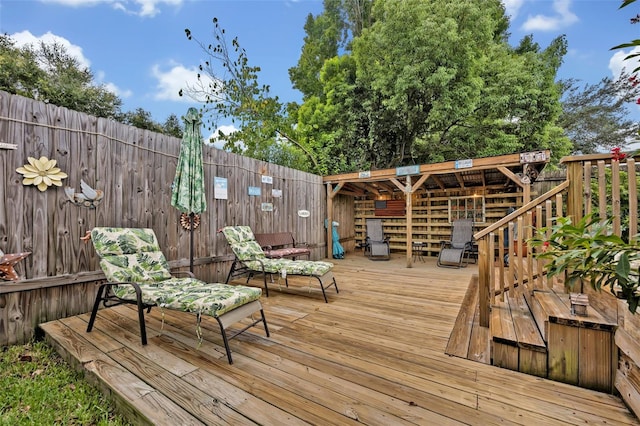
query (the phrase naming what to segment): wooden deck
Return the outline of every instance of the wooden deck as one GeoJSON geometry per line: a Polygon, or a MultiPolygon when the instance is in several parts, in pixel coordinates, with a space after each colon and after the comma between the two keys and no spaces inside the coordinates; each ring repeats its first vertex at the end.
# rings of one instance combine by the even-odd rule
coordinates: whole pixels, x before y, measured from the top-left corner
{"type": "Polygon", "coordinates": [[[243,424],[288,425],[300,424],[337,425],[361,424],[386,425],[416,424],[421,425],[497,425],[640,424],[617,397],[485,364],[488,345],[478,349],[480,363],[444,353],[476,265],[458,269],[437,268],[433,257],[406,269],[404,255],[394,255],[391,261],[370,261],[359,252],[333,262],[340,293],[328,289],[329,304],[325,304],[316,281],[296,278],[288,289],[278,290],[277,282],[270,286],[270,298],[262,298],[272,337],[267,339],[259,326],[231,341],[234,365],[228,365],[216,321],[208,318],[203,321],[204,340],[199,347],[195,332],[195,319],[192,315],[165,311],[164,320],[160,308],[147,315],[148,346],[141,346],[135,311],[125,306],[101,310],[93,332],[86,334],[87,314],[41,324],[46,337],[71,364],[85,371],[87,378],[112,394],[122,411],[136,423],[165,424],[243,424]]]}

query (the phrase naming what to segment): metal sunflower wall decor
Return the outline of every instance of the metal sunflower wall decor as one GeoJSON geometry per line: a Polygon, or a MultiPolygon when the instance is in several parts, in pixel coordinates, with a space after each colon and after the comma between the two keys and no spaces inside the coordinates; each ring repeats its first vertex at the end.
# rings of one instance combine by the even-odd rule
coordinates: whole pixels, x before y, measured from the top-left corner
{"type": "Polygon", "coordinates": [[[47,158],[47,157],[42,156],[38,159],[32,157],[28,157],[29,164],[25,164],[25,165],[16,169],[16,171],[24,176],[23,185],[34,185],[42,192],[46,191],[49,186],[62,186],[62,179],[67,178],[67,174],[62,172],[60,168],[56,167],[57,160],[47,158]]]}

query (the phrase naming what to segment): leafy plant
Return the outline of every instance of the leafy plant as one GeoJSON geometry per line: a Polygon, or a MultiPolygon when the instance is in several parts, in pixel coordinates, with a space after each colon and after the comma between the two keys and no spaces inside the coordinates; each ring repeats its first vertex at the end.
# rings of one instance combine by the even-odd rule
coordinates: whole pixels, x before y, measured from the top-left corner
{"type": "Polygon", "coordinates": [[[587,282],[596,290],[600,291],[608,287],[612,294],[626,300],[630,311],[635,313],[640,303],[640,243],[637,238],[626,241],[612,233],[611,219],[602,221],[594,214],[589,214],[574,224],[570,218],[559,217],[551,228],[540,228],[529,242],[531,246],[541,248],[533,255],[539,259],[549,260],[545,267],[549,278],[558,275],[566,274],[565,286],[571,290],[575,284],[587,282]]]}

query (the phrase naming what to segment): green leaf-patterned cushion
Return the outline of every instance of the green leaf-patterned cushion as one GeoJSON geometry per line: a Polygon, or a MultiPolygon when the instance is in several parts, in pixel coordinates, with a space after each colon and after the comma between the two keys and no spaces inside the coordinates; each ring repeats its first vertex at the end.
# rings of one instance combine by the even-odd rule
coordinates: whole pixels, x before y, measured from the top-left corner
{"type": "Polygon", "coordinates": [[[332,269],[334,265],[330,262],[283,259],[267,259],[264,252],[255,239],[253,232],[249,226],[228,226],[221,229],[224,235],[238,260],[242,261],[249,269],[253,270],[262,271],[264,265],[264,271],[268,273],[279,273],[284,269],[288,274],[295,275],[301,275],[322,276],[332,269]]]}
{"type": "MultiPolygon", "coordinates": [[[[252,301],[260,299],[262,292],[260,288],[237,285],[231,285],[216,283],[209,284],[193,278],[173,278],[160,282],[152,282],[138,283],[141,289],[143,302],[156,305],[162,308],[202,314],[216,317],[252,301]]],[[[128,300],[136,300],[135,292],[132,285],[121,285],[116,288],[115,293],[118,297],[128,300]]]]}
{"type": "Polygon", "coordinates": [[[150,229],[95,227],[90,234],[95,249],[101,259],[100,265],[105,275],[110,282],[116,282],[120,281],[131,282],[160,281],[172,278],[165,256],[160,250],[158,242],[154,232],[150,229]]]}
{"type": "Polygon", "coordinates": [[[287,274],[296,275],[301,275],[322,276],[328,272],[331,271],[334,265],[332,263],[323,261],[290,260],[285,267],[287,274]]]}
{"type": "Polygon", "coordinates": [[[269,273],[273,273],[275,274],[280,273],[283,268],[287,268],[287,265],[293,260],[283,258],[273,259],[264,258],[259,261],[247,261],[243,262],[249,269],[258,271],[262,271],[262,265],[264,265],[264,272],[269,273]]]}
{"type": "Polygon", "coordinates": [[[255,237],[250,227],[248,226],[227,226],[222,229],[222,231],[229,244],[233,247],[235,244],[251,240],[255,241],[255,237]]]}

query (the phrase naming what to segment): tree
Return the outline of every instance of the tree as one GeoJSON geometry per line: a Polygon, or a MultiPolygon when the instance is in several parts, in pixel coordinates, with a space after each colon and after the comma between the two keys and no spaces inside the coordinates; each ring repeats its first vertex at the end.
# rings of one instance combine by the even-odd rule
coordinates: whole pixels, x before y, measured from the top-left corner
{"type": "Polygon", "coordinates": [[[156,132],[163,132],[162,126],[161,126],[152,119],[151,113],[147,111],[142,108],[137,108],[136,110],[123,113],[118,117],[118,121],[123,123],[129,125],[142,129],[150,130],[156,132]]]}
{"type": "Polygon", "coordinates": [[[604,78],[597,84],[587,84],[582,87],[577,80],[570,79],[562,82],[563,92],[562,105],[563,111],[560,117],[559,123],[573,144],[572,154],[588,154],[604,150],[608,151],[615,147],[624,147],[637,138],[640,127],[638,123],[627,118],[630,114],[627,105],[640,97],[640,85],[636,83],[635,77],[631,77],[627,74],[622,74],[618,79],[614,80],[608,77],[604,78]]]}
{"type": "Polygon", "coordinates": [[[0,90],[64,107],[98,117],[108,118],[144,129],[180,137],[182,133],[181,126],[174,114],[169,116],[164,125],[153,121],[149,112],[141,108],[125,113],[121,112],[122,100],[103,85],[95,84],[93,74],[90,69],[82,66],[79,61],[68,53],[63,45],[57,43],[49,44],[41,42],[34,46],[29,45],[18,48],[15,41],[9,36],[0,34],[0,90]]]}
{"type": "Polygon", "coordinates": [[[114,118],[118,115],[122,102],[115,94],[102,85],[94,85],[93,80],[93,75],[90,69],[82,67],[77,59],[68,54],[63,46],[57,43],[49,44],[42,42],[35,46],[28,45],[18,49],[15,45],[15,41],[3,34],[0,38],[0,89],[13,93],[65,107],[99,117],[114,118]]]}
{"type": "Polygon", "coordinates": [[[568,153],[570,144],[556,123],[561,111],[559,100],[560,90],[554,80],[566,49],[566,41],[561,36],[543,50],[528,36],[516,49],[507,44],[508,21],[500,1],[471,1],[455,3],[423,0],[390,0],[374,2],[369,26],[347,44],[354,49],[341,55],[351,60],[326,59],[319,74],[322,90],[306,98],[299,110],[298,123],[301,144],[311,146],[332,174],[366,168],[373,169],[550,148],[557,157],[568,153]],[[342,162],[340,150],[347,152],[348,161],[342,162]]]}
{"type": "Polygon", "coordinates": [[[171,114],[167,118],[162,126],[163,133],[169,135],[179,138],[183,138],[183,130],[184,126],[175,114],[171,114]]]}
{"type": "Polygon", "coordinates": [[[206,55],[206,60],[199,67],[198,82],[179,92],[180,96],[187,96],[204,103],[200,110],[209,129],[217,129],[220,119],[229,118],[239,130],[229,134],[220,133],[219,138],[225,141],[224,149],[266,161],[286,161],[282,165],[296,167],[315,160],[312,152],[306,151],[296,144],[295,131],[287,113],[288,106],[284,106],[277,97],[269,96],[269,86],[259,84],[258,79],[259,67],[250,66],[247,53],[240,45],[236,36],[229,45],[226,40],[225,30],[220,27],[217,18],[213,18],[215,43],[205,44],[194,37],[189,29],[185,30],[187,38],[196,42],[206,55]]]}

